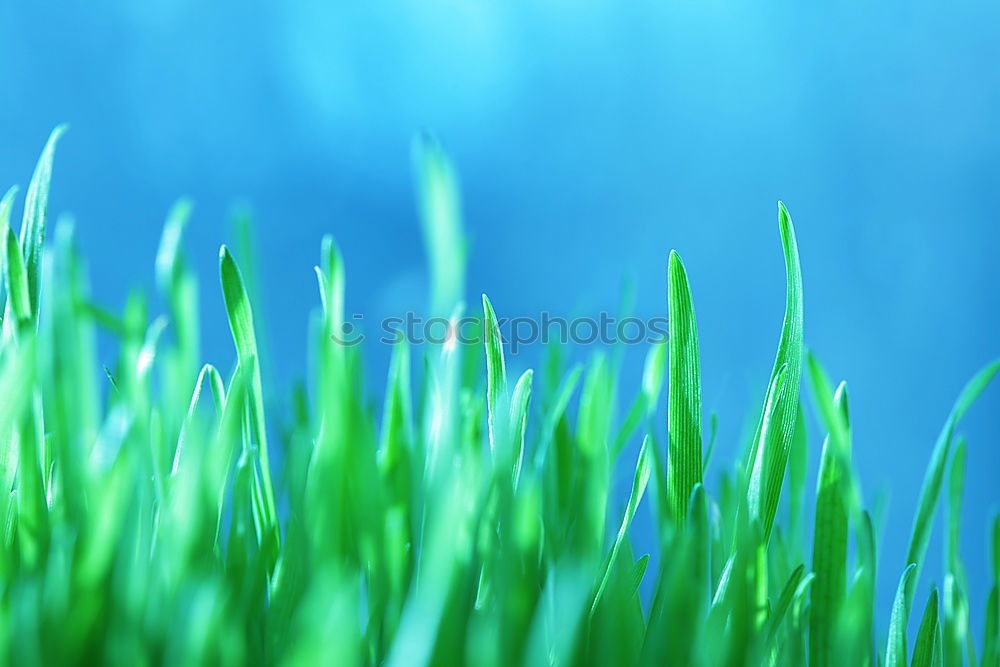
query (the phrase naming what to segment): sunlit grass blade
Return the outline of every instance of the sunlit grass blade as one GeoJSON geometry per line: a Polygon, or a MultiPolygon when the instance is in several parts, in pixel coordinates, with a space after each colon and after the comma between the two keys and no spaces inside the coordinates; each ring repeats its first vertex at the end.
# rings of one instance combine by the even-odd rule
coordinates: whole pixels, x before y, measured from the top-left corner
{"type": "Polygon", "coordinates": [[[516,450],[513,475],[515,487],[520,477],[525,447],[525,435],[529,403],[531,396],[533,371],[529,368],[520,377],[514,388],[510,404],[510,420],[513,443],[516,450]]]}
{"type": "Polygon", "coordinates": [[[796,425],[803,350],[803,318],[802,285],[798,248],[791,219],[783,203],[779,202],[779,225],[784,253],[787,278],[786,306],[781,335],[771,380],[772,385],[779,372],[785,376],[779,393],[770,409],[765,405],[754,441],[754,451],[751,459],[749,496],[751,515],[760,521],[765,542],[769,538],[777,509],[787,461],[796,425]]]}
{"type": "Polygon", "coordinates": [[[262,526],[263,532],[259,537],[265,548],[269,571],[273,569],[280,543],[280,531],[270,469],[261,380],[253,318],[250,302],[241,275],[234,259],[226,247],[222,245],[219,261],[221,282],[231,329],[239,360],[250,370],[249,409],[249,428],[257,449],[256,459],[260,469],[259,483],[263,506],[262,526]]]}
{"type": "Polygon", "coordinates": [[[701,386],[697,329],[690,289],[683,263],[676,251],[671,251],[668,265],[669,348],[668,415],[668,492],[675,521],[681,523],[686,520],[688,503],[693,487],[702,481],[701,386]]]}
{"type": "Polygon", "coordinates": [[[226,392],[222,378],[216,368],[210,364],[205,364],[199,374],[190,401],[186,417],[181,429],[174,451],[171,474],[176,474],[180,467],[185,438],[194,421],[204,387],[207,383],[212,393],[214,407],[217,415],[221,419],[225,404],[226,392]]]}
{"type": "Polygon", "coordinates": [[[37,317],[39,305],[40,281],[42,254],[46,228],[46,218],[54,155],[57,142],[67,129],[67,125],[60,125],[52,131],[39,159],[26,194],[23,219],[19,239],[27,277],[32,316],[37,317]]]}
{"type": "Polygon", "coordinates": [[[756,520],[761,521],[761,511],[766,512],[766,492],[767,485],[763,476],[764,468],[764,458],[763,454],[771,429],[774,428],[781,397],[784,395],[788,367],[785,363],[778,370],[771,379],[766,396],[764,408],[757,431],[754,437],[754,443],[750,453],[746,491],[750,517],[756,520]]]}
{"type": "Polygon", "coordinates": [[[502,340],[496,315],[489,298],[484,294],[483,299],[486,332],[485,339],[487,367],[487,398],[489,433],[489,439],[492,453],[496,454],[499,445],[500,431],[506,427],[504,413],[507,403],[507,379],[502,340]]]}
{"type": "Polygon", "coordinates": [[[916,565],[911,563],[905,569],[896,592],[892,608],[888,633],[885,663],[885,667],[907,667],[907,644],[906,637],[907,627],[906,591],[916,574],[916,565]]]}

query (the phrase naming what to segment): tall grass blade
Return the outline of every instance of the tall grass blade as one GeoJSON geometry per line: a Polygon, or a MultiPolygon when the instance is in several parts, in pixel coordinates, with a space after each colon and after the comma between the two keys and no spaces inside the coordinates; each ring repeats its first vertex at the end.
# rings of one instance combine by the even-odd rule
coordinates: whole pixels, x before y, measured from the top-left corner
{"type": "Polygon", "coordinates": [[[250,370],[250,378],[248,427],[257,449],[255,458],[260,470],[259,477],[253,475],[254,485],[262,501],[261,533],[258,537],[265,549],[269,572],[273,570],[280,544],[280,531],[271,475],[264,413],[263,394],[252,311],[249,299],[238,266],[226,246],[221,246],[219,259],[221,283],[231,329],[239,360],[250,370]]]}
{"type": "Polygon", "coordinates": [[[686,518],[688,502],[694,487],[702,481],[701,387],[697,329],[689,284],[683,263],[676,251],[672,251],[669,258],[668,275],[669,336],[668,433],[668,491],[675,520],[682,523],[686,518]]]}
{"type": "MultiPolygon", "coordinates": [[[[915,515],[907,555],[907,563],[916,565],[916,570],[911,585],[915,587],[929,542],[934,515],[940,493],[953,432],[957,424],[1000,369],[1000,360],[996,360],[982,369],[966,384],[955,403],[935,444],[923,481],[919,498],[917,511],[915,515]]],[[[906,603],[905,610],[908,617],[914,590],[910,587],[906,593],[906,603]]]]}
{"type": "Polygon", "coordinates": [[[779,227],[784,251],[787,279],[786,308],[778,350],[771,378],[772,385],[780,372],[785,376],[779,393],[770,409],[766,403],[757,429],[750,471],[750,515],[761,522],[765,544],[770,536],[785,475],[785,469],[796,425],[803,350],[803,316],[801,272],[797,244],[791,219],[783,203],[779,202],[779,227]]]}
{"type": "MultiPolygon", "coordinates": [[[[848,491],[842,458],[836,455],[828,438],[823,445],[817,490],[813,554],[813,572],[817,575],[811,593],[809,645],[810,665],[824,665],[837,663],[838,648],[836,633],[845,599],[847,575],[848,518],[848,491]]],[[[846,386],[842,384],[838,389],[834,400],[836,409],[842,414],[846,423],[848,414],[846,386]]]]}

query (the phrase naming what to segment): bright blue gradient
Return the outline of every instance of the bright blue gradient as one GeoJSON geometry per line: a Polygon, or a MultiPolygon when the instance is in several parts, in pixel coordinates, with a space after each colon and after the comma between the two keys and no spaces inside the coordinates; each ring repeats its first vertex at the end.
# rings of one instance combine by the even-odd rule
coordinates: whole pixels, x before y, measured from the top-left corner
{"type": "MultiPolygon", "coordinates": [[[[240,197],[252,202],[259,225],[272,377],[282,387],[305,373],[307,314],[318,302],[313,272],[322,233],[333,232],[348,259],[348,309],[375,319],[425,304],[424,252],[415,213],[409,147],[414,131],[431,128],[449,148],[461,173],[470,247],[469,303],[487,291],[501,315],[588,314],[617,309],[623,276],[636,278],[636,313],[648,317],[665,314],[666,254],[677,247],[690,274],[700,329],[706,410],[719,411],[721,440],[709,478],[738,451],[740,433],[759,408],[780,329],[785,290],[775,200],[785,200],[796,222],[805,282],[807,340],[834,376],[849,379],[857,463],[870,503],[885,488],[890,495],[880,553],[878,618],[884,633],[893,588],[899,577],[924,466],[954,398],[973,371],[1000,354],[1000,4],[981,2],[822,2],[820,7],[777,3],[558,1],[364,3],[133,1],[90,3],[38,1],[0,6],[0,184],[26,183],[48,131],[60,121],[72,125],[58,151],[50,211],[72,211],[99,300],[118,307],[136,280],[149,287],[162,219],[174,198],[189,194],[198,204],[186,245],[202,278],[206,357],[224,367],[233,357],[216,276],[216,247],[228,238],[227,210],[240,197]]],[[[962,545],[971,583],[973,630],[979,644],[988,576],[986,524],[1000,497],[1000,388],[991,387],[959,430],[970,439],[962,545]]],[[[921,608],[931,579],[941,583],[940,516],[917,598],[921,608]]],[[[380,390],[386,350],[371,345],[373,394],[380,390]]],[[[643,350],[628,352],[626,368],[634,387],[643,350]]],[[[821,435],[813,429],[810,440],[813,483],[821,435]]],[[[512,360],[521,366],[537,361],[536,348],[512,360]]]]}

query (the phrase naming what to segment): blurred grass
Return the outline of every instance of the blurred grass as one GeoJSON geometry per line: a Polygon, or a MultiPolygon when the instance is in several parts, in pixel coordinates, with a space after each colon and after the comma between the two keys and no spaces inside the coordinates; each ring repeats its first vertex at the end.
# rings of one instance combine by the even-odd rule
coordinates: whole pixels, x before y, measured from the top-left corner
{"type": "MultiPolygon", "coordinates": [[[[669,342],[649,349],[642,382],[624,420],[618,417],[617,360],[598,352],[586,366],[566,367],[556,346],[542,372],[508,376],[498,318],[488,297],[483,297],[484,348],[459,343],[454,330],[441,345],[396,343],[380,412],[363,393],[360,349],[333,341],[344,326],[345,263],[331,237],[323,240],[316,272],[321,306],[312,327],[310,384],[295,391],[291,414],[267,415],[254,315],[257,270],[244,275],[228,248],[220,249],[220,278],[236,353],[231,373],[199,363],[198,281],[184,259],[182,236],[192,205],[182,199],[168,216],[154,270],[168,313],[151,318],[145,296],[135,291],[119,315],[92,304],[69,222],[46,237],[46,205],[59,127],[47,143],[28,188],[19,237],[11,229],[16,190],[0,200],[4,313],[0,350],[0,475],[5,488],[0,556],[0,663],[15,665],[315,665],[580,665],[641,664],[908,665],[907,626],[948,464],[946,554],[941,588],[933,587],[913,647],[913,665],[999,664],[1000,517],[993,522],[993,582],[968,582],[958,550],[958,527],[966,459],[964,440],[951,447],[959,420],[1000,367],[996,361],[978,374],[958,399],[935,447],[915,517],[908,562],[883,564],[884,576],[901,579],[890,619],[873,619],[877,539],[852,462],[848,395],[804,349],[802,286],[792,218],[779,204],[779,228],[788,278],[784,324],[756,432],[715,485],[703,477],[716,427],[704,452],[698,336],[687,272],[676,251],[668,261],[669,342]],[[823,434],[813,544],[805,543],[805,463],[810,445],[799,388],[804,367],[823,434]],[[627,506],[614,502],[612,471],[631,439],[642,438],[627,506]],[[628,531],[645,497],[656,526],[656,553],[636,555],[628,531]],[[97,326],[118,337],[119,362],[101,374],[95,348],[97,326]],[[991,586],[982,635],[969,626],[968,588],[991,586]],[[280,474],[272,478],[269,438],[283,451],[280,474]],[[664,377],[667,381],[668,419],[656,418],[664,377]],[[650,600],[638,593],[644,579],[653,583],[650,600]],[[278,439],[265,421],[282,420],[278,439]]],[[[414,148],[421,217],[431,265],[433,311],[457,321],[463,313],[465,250],[456,173],[439,144],[422,137],[414,148]]],[[[242,247],[250,236],[241,217],[242,247]]]]}

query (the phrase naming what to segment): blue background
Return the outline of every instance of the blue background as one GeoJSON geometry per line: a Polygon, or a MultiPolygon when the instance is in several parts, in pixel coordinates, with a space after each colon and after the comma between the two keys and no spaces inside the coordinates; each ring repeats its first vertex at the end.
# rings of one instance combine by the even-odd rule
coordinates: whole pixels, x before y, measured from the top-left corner
{"type": "MultiPolygon", "coordinates": [[[[926,461],[952,402],[969,375],[1000,352],[1000,232],[1000,4],[981,2],[823,2],[811,7],[708,1],[650,2],[574,1],[306,3],[158,1],[89,3],[36,1],[0,5],[0,184],[25,184],[47,134],[60,121],[72,125],[58,151],[50,213],[73,212],[99,300],[117,308],[134,282],[150,286],[162,219],[176,196],[190,194],[198,204],[186,245],[204,284],[205,357],[224,366],[233,358],[216,278],[217,247],[228,238],[228,210],[239,197],[251,200],[258,220],[273,378],[282,387],[305,372],[307,314],[318,302],[312,270],[322,233],[334,232],[348,260],[349,309],[375,319],[422,305],[426,294],[424,255],[415,213],[408,147],[414,131],[430,127],[442,138],[460,168],[470,246],[469,299],[486,290],[504,316],[617,310],[623,275],[636,277],[637,314],[650,317],[665,313],[665,271],[668,249],[680,249],[691,277],[700,329],[706,405],[721,415],[717,463],[735,455],[744,421],[758,410],[782,322],[784,281],[774,202],[784,199],[796,222],[804,272],[807,340],[834,375],[850,380],[856,458],[869,500],[886,488],[890,496],[880,558],[878,618],[884,633],[926,461]]],[[[972,585],[973,629],[979,642],[988,569],[986,526],[997,492],[1000,389],[992,387],[962,426],[970,441],[962,545],[972,585]]],[[[941,579],[939,521],[920,590],[941,579]]],[[[367,352],[377,393],[386,352],[373,345],[367,352]]],[[[633,381],[644,350],[629,351],[626,370],[633,381]]],[[[811,488],[820,442],[812,431],[811,488]]],[[[534,362],[537,348],[515,358],[516,366],[534,362]]]]}

